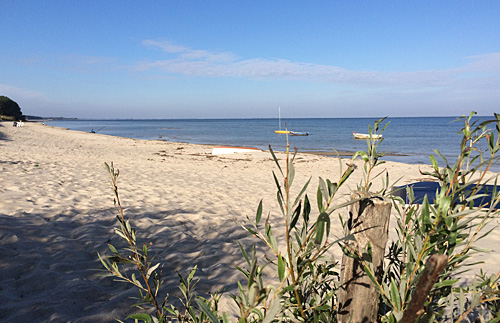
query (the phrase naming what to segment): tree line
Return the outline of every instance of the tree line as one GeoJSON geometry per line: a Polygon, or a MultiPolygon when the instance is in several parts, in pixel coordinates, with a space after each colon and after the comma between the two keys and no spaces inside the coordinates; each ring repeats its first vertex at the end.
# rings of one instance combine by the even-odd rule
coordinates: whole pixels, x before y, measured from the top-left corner
{"type": "Polygon", "coordinates": [[[20,120],[24,121],[24,117],[21,111],[21,109],[17,103],[11,99],[5,96],[0,96],[0,119],[11,120],[20,120]]]}

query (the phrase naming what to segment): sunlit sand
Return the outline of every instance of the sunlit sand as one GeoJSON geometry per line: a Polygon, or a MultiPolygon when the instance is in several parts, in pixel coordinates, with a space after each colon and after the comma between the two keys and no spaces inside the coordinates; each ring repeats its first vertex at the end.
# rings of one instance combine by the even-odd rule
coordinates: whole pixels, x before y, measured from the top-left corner
{"type": "MultiPolygon", "coordinates": [[[[2,122],[0,128],[0,303],[0,319],[7,322],[40,321],[113,322],[117,318],[123,319],[135,309],[129,308],[138,292],[128,285],[99,276],[93,269],[102,269],[96,253],[107,254],[107,242],[122,246],[122,241],[114,233],[116,211],[108,175],[102,165],[111,161],[120,171],[118,182],[120,197],[125,213],[139,233],[139,243],[151,244],[151,250],[164,265],[165,287],[171,294],[176,294],[178,281],[176,271],[186,274],[193,265],[198,264],[199,290],[214,292],[221,288],[230,293],[236,290],[236,281],[244,277],[233,268],[244,263],[237,242],[249,246],[255,241],[241,226],[254,216],[259,201],[263,199],[264,213],[277,229],[280,220],[272,171],[279,173],[269,152],[259,152],[212,155],[213,146],[138,140],[66,130],[33,123],[25,123],[24,127],[16,128],[9,122],[2,122]]],[[[299,153],[296,159],[296,173],[293,190],[296,194],[311,176],[312,181],[307,192],[314,201],[319,176],[337,182],[339,175],[339,159],[299,153]]],[[[429,170],[429,166],[388,162],[380,167],[390,173],[391,181],[401,178],[398,185],[422,180],[421,170],[429,170]]],[[[489,255],[475,258],[486,262],[478,267],[494,274],[498,269],[500,236],[491,233],[481,246],[496,250],[489,255]]],[[[349,189],[354,189],[363,176],[360,166],[348,181],[349,189]]],[[[333,235],[341,235],[340,225],[334,221],[333,235]]],[[[223,309],[230,310],[232,300],[224,300],[223,309]]],[[[341,193],[341,199],[348,198],[347,186],[341,193]]],[[[375,189],[381,187],[381,179],[375,179],[375,189]]],[[[277,153],[278,158],[284,161],[284,153],[277,153]]],[[[345,167],[348,158],[340,163],[345,167]]],[[[334,255],[340,259],[340,251],[334,255]]]]}

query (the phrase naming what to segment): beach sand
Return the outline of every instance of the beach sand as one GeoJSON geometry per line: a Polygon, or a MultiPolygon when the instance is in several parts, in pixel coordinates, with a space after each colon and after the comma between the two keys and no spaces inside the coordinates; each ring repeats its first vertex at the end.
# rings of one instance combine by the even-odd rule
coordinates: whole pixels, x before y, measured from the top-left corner
{"type": "MultiPolygon", "coordinates": [[[[245,279],[234,267],[245,264],[238,246],[238,241],[249,248],[256,240],[240,227],[248,222],[247,217],[254,219],[259,200],[263,199],[264,214],[276,228],[281,222],[272,172],[279,172],[269,152],[242,153],[216,156],[210,154],[213,146],[139,140],[73,131],[32,123],[16,128],[9,122],[2,122],[0,129],[0,322],[114,322],[138,311],[130,307],[135,301],[129,298],[137,296],[137,290],[130,286],[99,275],[94,269],[102,269],[96,253],[108,254],[107,242],[123,247],[122,239],[114,233],[117,211],[114,205],[109,176],[103,166],[104,162],[112,162],[119,171],[118,186],[125,215],[138,230],[138,242],[151,244],[151,251],[163,265],[165,287],[174,299],[177,293],[178,279],[176,270],[185,275],[194,265],[198,265],[197,277],[201,279],[197,290],[214,292],[222,288],[230,295],[237,291],[236,281],[245,279]]],[[[311,201],[315,201],[318,177],[337,182],[340,175],[338,158],[298,153],[295,164],[296,170],[293,192],[298,193],[308,179],[312,178],[308,193],[311,201]]],[[[424,179],[419,170],[429,170],[429,166],[388,162],[380,169],[387,169],[392,182],[400,178],[399,185],[424,179]]],[[[477,259],[486,261],[478,267],[495,274],[500,262],[499,250],[500,236],[493,232],[481,245],[495,252],[477,259]]],[[[358,160],[359,166],[340,193],[342,199],[348,199],[349,189],[354,189],[362,177],[361,164],[358,160]]],[[[340,223],[333,221],[333,234],[341,236],[340,223]]],[[[222,303],[224,309],[231,310],[232,302],[227,296],[222,303]]],[[[381,187],[381,179],[376,179],[375,188],[381,187]]],[[[285,154],[279,153],[278,158],[283,162],[285,154]]],[[[341,160],[344,167],[350,160],[341,160]]]]}

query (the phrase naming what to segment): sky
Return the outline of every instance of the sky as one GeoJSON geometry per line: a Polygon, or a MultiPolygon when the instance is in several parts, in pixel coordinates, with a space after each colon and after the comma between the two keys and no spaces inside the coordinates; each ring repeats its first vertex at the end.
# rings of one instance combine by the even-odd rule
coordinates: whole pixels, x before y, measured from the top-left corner
{"type": "Polygon", "coordinates": [[[460,116],[476,110],[480,116],[500,112],[500,1],[278,1],[194,1],[188,0],[138,1],[90,0],[58,1],[0,0],[0,94],[18,102],[24,114],[50,117],[107,118],[275,118],[280,107],[282,117],[357,117],[460,116]]]}

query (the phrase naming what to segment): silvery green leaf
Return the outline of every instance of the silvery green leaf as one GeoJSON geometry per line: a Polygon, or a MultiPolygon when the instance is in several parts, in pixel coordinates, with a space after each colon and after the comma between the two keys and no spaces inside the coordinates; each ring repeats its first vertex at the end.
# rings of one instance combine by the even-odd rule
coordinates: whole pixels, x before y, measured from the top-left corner
{"type": "Polygon", "coordinates": [[[256,215],[256,224],[260,224],[259,223],[261,219],[262,213],[262,198],[259,203],[256,215]]]}
{"type": "Polygon", "coordinates": [[[323,198],[323,200],[327,202],[329,198],[329,191],[326,183],[320,176],[319,179],[319,189],[323,198]]]}
{"type": "Polygon", "coordinates": [[[281,252],[278,256],[278,275],[280,282],[284,280],[285,267],[282,255],[281,256],[281,252]]]}
{"type": "Polygon", "coordinates": [[[323,212],[319,215],[316,226],[316,235],[315,242],[318,246],[322,243],[324,235],[325,235],[325,229],[326,231],[326,235],[328,238],[330,227],[330,219],[328,214],[323,212]]]}
{"type": "Polygon", "coordinates": [[[397,311],[401,311],[401,301],[399,291],[394,280],[395,279],[391,279],[390,288],[390,293],[392,301],[395,304],[396,308],[397,311]]]}
{"type": "Polygon", "coordinates": [[[209,318],[212,323],[219,323],[219,320],[214,314],[205,302],[204,303],[201,299],[197,298],[195,301],[202,312],[209,318]]]}
{"type": "Polygon", "coordinates": [[[276,315],[280,310],[281,306],[280,305],[280,300],[279,296],[278,296],[274,298],[270,305],[268,311],[267,309],[266,315],[262,321],[262,323],[269,323],[273,322],[276,315]]]}
{"type": "Polygon", "coordinates": [[[281,174],[283,175],[283,172],[279,163],[276,156],[275,156],[274,152],[271,147],[271,145],[269,145],[269,149],[274,161],[275,161],[276,164],[281,174]]]}
{"type": "Polygon", "coordinates": [[[294,228],[300,216],[301,212],[301,203],[299,203],[299,204],[294,211],[292,215],[292,218],[290,223],[289,232],[294,228]]]}
{"type": "Polygon", "coordinates": [[[157,264],[150,268],[147,273],[146,275],[146,279],[149,279],[150,275],[159,267],[160,263],[157,263],[157,264]]]}
{"type": "Polygon", "coordinates": [[[317,205],[320,212],[324,212],[325,210],[325,208],[323,204],[323,196],[322,192],[320,188],[320,186],[318,186],[317,193],[317,205]]]}

